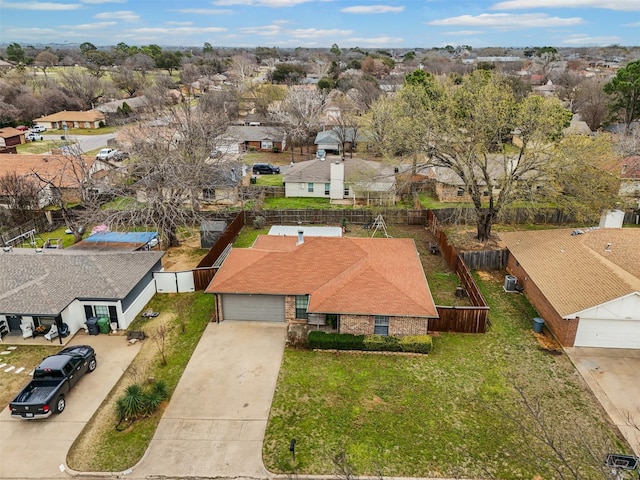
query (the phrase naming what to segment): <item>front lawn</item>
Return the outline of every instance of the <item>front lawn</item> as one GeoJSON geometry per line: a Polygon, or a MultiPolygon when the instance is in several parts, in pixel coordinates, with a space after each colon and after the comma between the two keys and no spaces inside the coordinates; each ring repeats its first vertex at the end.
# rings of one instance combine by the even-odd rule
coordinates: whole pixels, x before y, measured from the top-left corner
{"type": "Polygon", "coordinates": [[[143,456],[162,416],[163,406],[151,416],[138,421],[123,431],[115,430],[118,423],[115,413],[115,402],[129,384],[147,381],[151,378],[164,381],[171,396],[210,319],[213,310],[214,296],[200,292],[175,294],[157,294],[148,305],[153,310],[161,313],[159,317],[152,319],[143,319],[139,317],[130,325],[129,330],[143,330],[148,338],[144,342],[141,350],[132,363],[70,448],[67,462],[71,468],[81,471],[122,471],[135,465],[143,456]],[[165,350],[168,365],[162,367],[159,349],[152,337],[161,325],[165,325],[168,331],[165,350]]]}
{"type": "Polygon", "coordinates": [[[354,475],[521,479],[560,478],[555,467],[567,475],[567,469],[540,436],[542,432],[525,408],[525,400],[542,408],[542,420],[556,445],[572,466],[581,469],[580,479],[603,478],[600,468],[606,452],[622,452],[628,449],[603,419],[605,415],[565,355],[553,354],[541,348],[532,333],[532,318],[537,315],[522,295],[504,293],[501,274],[482,274],[477,280],[491,308],[489,333],[482,335],[443,334],[434,337],[434,352],[428,356],[393,356],[316,352],[286,349],[263,448],[264,465],[272,471],[290,474],[335,474],[340,470],[352,468],[354,475]],[[297,440],[294,463],[288,447],[292,438],[297,440]],[[594,459],[585,452],[586,444],[598,453],[594,459]]]}
{"type": "Polygon", "coordinates": [[[18,154],[41,154],[50,152],[54,148],[58,148],[60,143],[52,140],[44,140],[42,141],[35,141],[24,143],[26,144],[17,145],[16,148],[18,154]]]}
{"type": "Polygon", "coordinates": [[[256,175],[256,185],[263,186],[283,186],[283,174],[277,174],[273,175],[256,175]]]}

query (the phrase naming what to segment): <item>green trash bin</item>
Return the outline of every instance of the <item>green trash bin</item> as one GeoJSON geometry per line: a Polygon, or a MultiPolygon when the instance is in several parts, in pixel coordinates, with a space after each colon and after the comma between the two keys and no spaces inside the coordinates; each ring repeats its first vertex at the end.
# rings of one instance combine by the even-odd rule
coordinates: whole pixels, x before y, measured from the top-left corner
{"type": "Polygon", "coordinates": [[[100,317],[97,322],[100,332],[101,333],[105,334],[109,334],[110,330],[110,321],[109,317],[100,317]]]}
{"type": "Polygon", "coordinates": [[[537,317],[533,319],[534,323],[533,326],[533,331],[537,333],[541,333],[543,332],[544,320],[541,318],[537,317]]]}

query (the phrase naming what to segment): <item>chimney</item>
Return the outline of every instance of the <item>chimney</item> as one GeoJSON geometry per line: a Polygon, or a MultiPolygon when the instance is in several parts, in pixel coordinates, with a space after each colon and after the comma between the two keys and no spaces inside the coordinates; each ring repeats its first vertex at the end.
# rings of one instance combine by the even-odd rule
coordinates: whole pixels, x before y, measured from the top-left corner
{"type": "Polygon", "coordinates": [[[303,235],[304,233],[302,229],[299,229],[298,232],[298,239],[296,245],[300,245],[304,243],[304,237],[303,235]]]}

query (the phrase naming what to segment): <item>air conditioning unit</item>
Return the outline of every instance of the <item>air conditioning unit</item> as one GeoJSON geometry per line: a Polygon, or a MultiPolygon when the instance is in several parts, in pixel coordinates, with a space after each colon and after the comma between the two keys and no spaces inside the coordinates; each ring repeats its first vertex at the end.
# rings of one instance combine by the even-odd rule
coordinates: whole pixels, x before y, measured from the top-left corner
{"type": "Polygon", "coordinates": [[[517,292],[518,290],[516,289],[517,281],[517,277],[512,275],[507,275],[505,276],[504,285],[503,289],[504,287],[505,292],[517,292]]]}

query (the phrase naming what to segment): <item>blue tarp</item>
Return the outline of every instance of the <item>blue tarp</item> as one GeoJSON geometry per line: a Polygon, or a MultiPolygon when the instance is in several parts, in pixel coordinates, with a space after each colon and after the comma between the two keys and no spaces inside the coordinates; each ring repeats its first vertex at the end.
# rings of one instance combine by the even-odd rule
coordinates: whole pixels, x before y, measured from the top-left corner
{"type": "Polygon", "coordinates": [[[158,232],[100,232],[90,236],[83,240],[85,242],[97,242],[120,243],[138,243],[145,244],[158,236],[158,232]]]}

